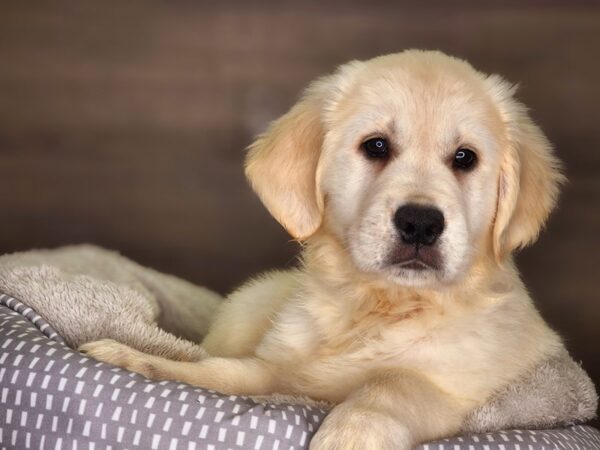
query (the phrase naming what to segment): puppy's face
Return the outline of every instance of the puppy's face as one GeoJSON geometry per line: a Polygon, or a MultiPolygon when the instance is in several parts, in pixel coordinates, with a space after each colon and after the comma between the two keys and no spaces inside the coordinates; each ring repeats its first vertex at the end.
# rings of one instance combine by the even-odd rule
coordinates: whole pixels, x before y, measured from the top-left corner
{"type": "Polygon", "coordinates": [[[512,89],[497,77],[485,77],[463,62],[435,52],[417,52],[411,51],[344,66],[335,74],[312,85],[304,99],[254,144],[248,159],[247,174],[269,209],[294,236],[304,238],[323,225],[340,239],[357,268],[405,285],[430,287],[455,282],[465,274],[477,254],[493,253],[500,261],[513,249],[534,239],[554,203],[560,175],[546,139],[526,115],[522,106],[512,99],[512,89]]]}
{"type": "Polygon", "coordinates": [[[451,66],[437,71],[416,61],[399,67],[386,61],[376,65],[358,80],[327,118],[331,131],[325,136],[319,176],[324,196],[327,222],[344,242],[357,266],[364,271],[379,272],[404,284],[419,285],[452,281],[464,272],[474,253],[481,248],[494,217],[501,150],[507,144],[503,137],[501,118],[474,73],[451,66]]]}

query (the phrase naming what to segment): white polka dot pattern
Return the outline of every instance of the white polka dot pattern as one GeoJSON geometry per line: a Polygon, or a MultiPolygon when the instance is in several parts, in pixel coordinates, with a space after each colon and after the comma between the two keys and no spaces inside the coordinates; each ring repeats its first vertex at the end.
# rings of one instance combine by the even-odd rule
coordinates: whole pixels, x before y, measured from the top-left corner
{"type": "MultiPolygon", "coordinates": [[[[33,310],[10,296],[0,294],[0,449],[90,450],[113,449],[199,450],[204,449],[306,449],[310,439],[327,412],[317,408],[298,405],[261,405],[245,397],[229,396],[175,382],[153,382],[139,375],[88,358],[66,347],[61,337],[33,310]]],[[[448,439],[420,446],[419,450],[544,450],[557,449],[600,450],[600,433],[590,427],[577,426],[561,430],[537,431],[512,431],[448,439]]]]}

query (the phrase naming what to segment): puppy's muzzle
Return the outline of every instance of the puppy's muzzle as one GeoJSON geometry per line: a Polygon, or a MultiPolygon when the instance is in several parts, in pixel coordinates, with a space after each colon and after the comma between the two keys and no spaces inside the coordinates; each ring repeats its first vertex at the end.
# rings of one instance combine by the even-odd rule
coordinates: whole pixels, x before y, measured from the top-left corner
{"type": "Polygon", "coordinates": [[[397,209],[394,215],[394,224],[399,233],[402,240],[405,244],[414,245],[418,247],[427,246],[432,246],[437,240],[444,230],[445,226],[444,214],[438,209],[434,207],[414,204],[406,204],[397,209]]]}

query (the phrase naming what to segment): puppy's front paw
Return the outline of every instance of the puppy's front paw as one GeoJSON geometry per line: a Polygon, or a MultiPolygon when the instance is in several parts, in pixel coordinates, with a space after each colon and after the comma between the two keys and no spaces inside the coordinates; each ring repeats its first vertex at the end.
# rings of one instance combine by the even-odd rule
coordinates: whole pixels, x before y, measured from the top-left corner
{"type": "Polygon", "coordinates": [[[126,345],[110,339],[104,339],[81,345],[78,350],[86,355],[103,362],[111,364],[139,373],[148,377],[152,376],[154,372],[149,361],[151,357],[126,345]]]}
{"type": "Polygon", "coordinates": [[[81,345],[78,349],[80,352],[100,361],[120,366],[122,366],[129,360],[132,353],[136,351],[125,345],[111,339],[103,339],[81,345]]]}
{"type": "Polygon", "coordinates": [[[310,450],[410,450],[412,446],[409,430],[395,419],[386,414],[352,407],[341,404],[332,410],[310,442],[310,450]]]}

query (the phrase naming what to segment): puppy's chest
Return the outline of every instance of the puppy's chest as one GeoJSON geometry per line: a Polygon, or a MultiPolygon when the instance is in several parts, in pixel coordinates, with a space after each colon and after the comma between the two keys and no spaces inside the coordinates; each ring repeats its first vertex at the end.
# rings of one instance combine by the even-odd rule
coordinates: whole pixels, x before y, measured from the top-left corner
{"type": "Polygon", "coordinates": [[[304,353],[304,357],[291,366],[294,370],[286,373],[284,377],[286,385],[291,392],[297,392],[332,401],[339,401],[363,382],[372,369],[399,367],[418,367],[419,354],[430,354],[429,349],[437,334],[435,323],[439,318],[437,313],[424,310],[420,306],[408,308],[404,305],[400,306],[379,304],[375,308],[359,311],[354,315],[346,317],[319,317],[316,326],[305,330],[318,336],[310,352],[304,353]]]}
{"type": "Polygon", "coordinates": [[[407,357],[410,353],[420,347],[426,346],[437,334],[444,321],[444,312],[440,309],[424,303],[418,299],[395,303],[384,299],[365,305],[346,317],[337,317],[321,318],[319,347],[317,353],[320,358],[348,359],[356,361],[374,361],[379,362],[392,361],[397,358],[407,357]]]}

